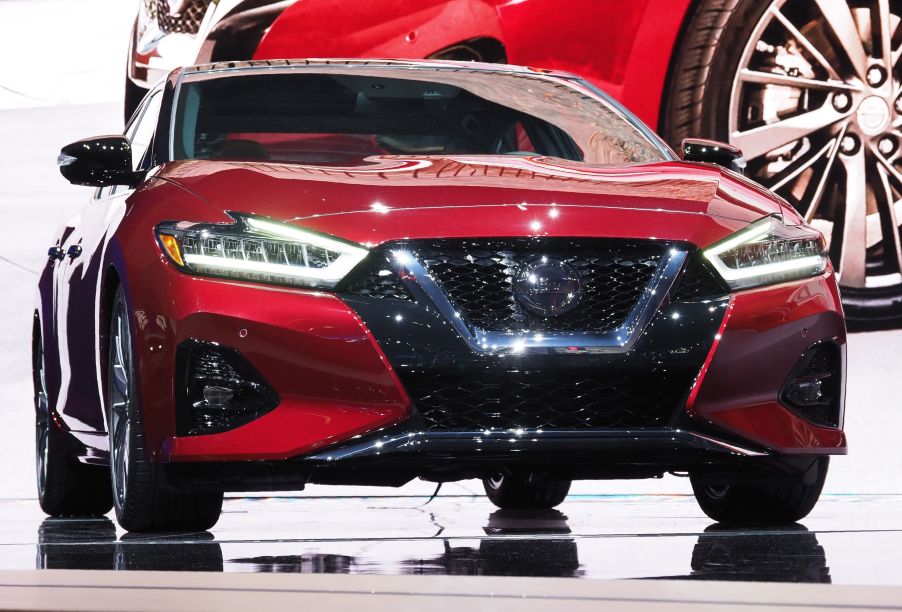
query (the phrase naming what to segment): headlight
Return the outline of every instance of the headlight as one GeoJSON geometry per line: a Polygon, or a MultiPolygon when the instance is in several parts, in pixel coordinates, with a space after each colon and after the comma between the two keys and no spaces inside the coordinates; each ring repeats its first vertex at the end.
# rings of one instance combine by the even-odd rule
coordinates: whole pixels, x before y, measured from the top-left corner
{"type": "Polygon", "coordinates": [[[820,232],[806,226],[787,226],[777,217],[767,217],[704,250],[704,254],[724,280],[734,289],[742,289],[814,276],[823,272],[827,264],[827,258],[824,239],[820,232]]]}
{"type": "Polygon", "coordinates": [[[163,250],[174,264],[184,271],[196,274],[312,288],[331,289],[367,256],[368,251],[361,246],[315,232],[258,217],[235,213],[228,213],[237,220],[234,224],[201,224],[186,222],[172,222],[160,224],[156,229],[157,237],[163,250]]]}

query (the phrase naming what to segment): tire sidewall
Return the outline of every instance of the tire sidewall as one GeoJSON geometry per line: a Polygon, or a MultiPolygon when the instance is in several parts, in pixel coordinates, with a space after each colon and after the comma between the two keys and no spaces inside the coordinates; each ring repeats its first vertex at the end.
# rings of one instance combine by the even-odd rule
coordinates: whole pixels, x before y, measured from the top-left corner
{"type": "Polygon", "coordinates": [[[724,29],[720,33],[716,45],[710,50],[712,54],[710,67],[704,75],[704,93],[701,99],[697,123],[697,129],[700,135],[725,142],[729,141],[730,108],[735,79],[744,52],[757,25],[772,4],[771,0],[763,2],[756,0],[741,0],[734,11],[726,21],[724,29]]]}

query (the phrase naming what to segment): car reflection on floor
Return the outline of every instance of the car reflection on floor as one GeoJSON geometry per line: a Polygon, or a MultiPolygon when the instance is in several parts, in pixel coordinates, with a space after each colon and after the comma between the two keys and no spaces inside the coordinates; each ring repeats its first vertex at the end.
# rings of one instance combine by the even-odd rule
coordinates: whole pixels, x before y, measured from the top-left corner
{"type": "MultiPolygon", "coordinates": [[[[362,544],[358,555],[332,554],[320,550],[283,555],[262,554],[237,556],[224,562],[222,545],[209,533],[146,536],[128,533],[117,539],[116,526],[108,519],[47,519],[39,526],[36,564],[39,569],[90,569],[188,571],[245,571],[291,573],[380,573],[389,574],[583,577],[592,570],[579,562],[578,548],[603,545],[603,541],[572,535],[566,516],[559,511],[523,512],[499,510],[490,514],[477,546],[458,546],[459,538],[427,538],[406,542],[404,558],[380,556],[379,542],[362,544]],[[432,553],[436,539],[441,541],[445,551],[438,555],[432,553]],[[430,554],[416,555],[419,547],[430,554]]],[[[800,524],[779,529],[731,528],[711,524],[698,538],[693,550],[689,571],[661,577],[688,579],[831,583],[825,552],[816,535],[800,524]]],[[[257,541],[253,547],[264,551],[273,542],[257,541]]],[[[313,546],[300,541],[290,546],[313,546]]]]}
{"type": "Polygon", "coordinates": [[[515,576],[568,577],[579,577],[583,574],[578,558],[576,541],[572,538],[547,536],[563,536],[571,533],[566,516],[557,510],[539,511],[521,511],[499,510],[492,513],[484,530],[488,538],[481,539],[478,548],[468,547],[453,547],[448,540],[444,541],[445,552],[440,556],[429,559],[408,559],[403,562],[404,573],[415,574],[515,576]]]}
{"type": "Polygon", "coordinates": [[[814,533],[810,532],[802,525],[798,524],[763,533],[748,527],[734,528],[714,524],[708,527],[698,540],[693,551],[690,574],[681,576],[667,576],[667,578],[733,581],[789,582],[808,583],[831,583],[830,569],[827,565],[825,552],[814,533]]]}
{"type": "Polygon", "coordinates": [[[107,518],[91,519],[64,519],[48,518],[39,527],[36,565],[37,569],[85,569],[167,571],[223,571],[223,559],[221,547],[208,532],[175,536],[143,536],[139,534],[126,534],[117,540],[115,524],[107,518]]]}

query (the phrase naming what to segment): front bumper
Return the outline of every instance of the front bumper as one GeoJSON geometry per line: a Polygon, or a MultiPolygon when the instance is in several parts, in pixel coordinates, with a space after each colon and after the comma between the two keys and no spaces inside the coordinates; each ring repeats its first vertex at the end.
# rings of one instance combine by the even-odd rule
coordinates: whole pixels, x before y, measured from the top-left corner
{"type": "Polygon", "coordinates": [[[438,482],[487,477],[502,471],[518,471],[541,474],[552,479],[638,479],[662,477],[666,472],[686,473],[703,471],[711,477],[721,474],[734,477],[738,468],[747,480],[773,481],[807,472],[813,459],[810,455],[777,455],[761,447],[742,446],[696,432],[677,430],[618,432],[563,431],[524,435],[474,432],[422,433],[397,428],[351,441],[326,451],[280,461],[181,462],[169,464],[167,469],[173,486],[219,490],[300,490],[307,484],[329,484],[387,486],[401,486],[415,478],[438,482]]]}
{"type": "Polygon", "coordinates": [[[633,351],[616,355],[475,356],[451,329],[414,304],[363,303],[356,298],[190,277],[165,266],[153,265],[141,286],[131,288],[137,322],[137,347],[142,355],[140,377],[145,426],[154,460],[173,463],[243,464],[241,470],[284,462],[293,479],[304,475],[314,463],[352,465],[364,459],[374,465],[392,459],[399,474],[433,472],[440,466],[533,461],[555,462],[564,465],[579,455],[579,465],[649,465],[649,474],[708,460],[754,460],[773,455],[843,454],[847,447],[842,429],[816,426],[784,407],[778,399],[781,387],[801,354],[812,344],[826,339],[845,347],[845,331],[835,281],[830,274],[798,282],[740,293],[722,299],[668,304],[657,313],[633,351]],[[478,431],[446,433],[426,429],[402,381],[410,365],[499,367],[514,358],[518,368],[555,373],[581,368],[635,372],[682,371],[688,377],[686,391],[673,414],[653,428],[620,428],[615,431],[527,432],[522,436],[479,439],[478,431]],[[236,348],[272,384],[282,401],[272,412],[236,429],[212,435],[176,436],[175,385],[159,385],[159,380],[172,381],[177,346],[192,338],[236,348]],[[167,287],[172,298],[161,305],[155,287],[167,287]]]}

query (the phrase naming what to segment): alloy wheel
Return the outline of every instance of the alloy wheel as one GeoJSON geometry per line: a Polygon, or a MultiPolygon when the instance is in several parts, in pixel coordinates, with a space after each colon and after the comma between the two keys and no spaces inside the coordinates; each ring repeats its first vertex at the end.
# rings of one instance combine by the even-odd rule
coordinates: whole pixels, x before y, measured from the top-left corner
{"type": "Polygon", "coordinates": [[[48,398],[44,362],[44,358],[42,342],[38,339],[36,349],[34,371],[36,426],[36,468],[37,484],[39,496],[43,497],[46,487],[48,468],[50,439],[49,402],[48,398]]]}
{"type": "Polygon", "coordinates": [[[114,498],[118,507],[122,507],[126,501],[128,477],[128,462],[130,447],[130,425],[129,416],[132,400],[130,391],[131,359],[131,338],[124,304],[120,303],[114,316],[110,341],[112,348],[110,357],[111,361],[110,374],[110,451],[114,498]]]}
{"type": "Polygon", "coordinates": [[[864,300],[902,295],[902,249],[899,226],[902,221],[902,88],[897,67],[902,51],[902,2],[887,0],[774,0],[763,14],[742,54],[729,100],[729,141],[742,149],[749,163],[748,174],[792,203],[803,217],[825,234],[845,298],[864,300]]]}

